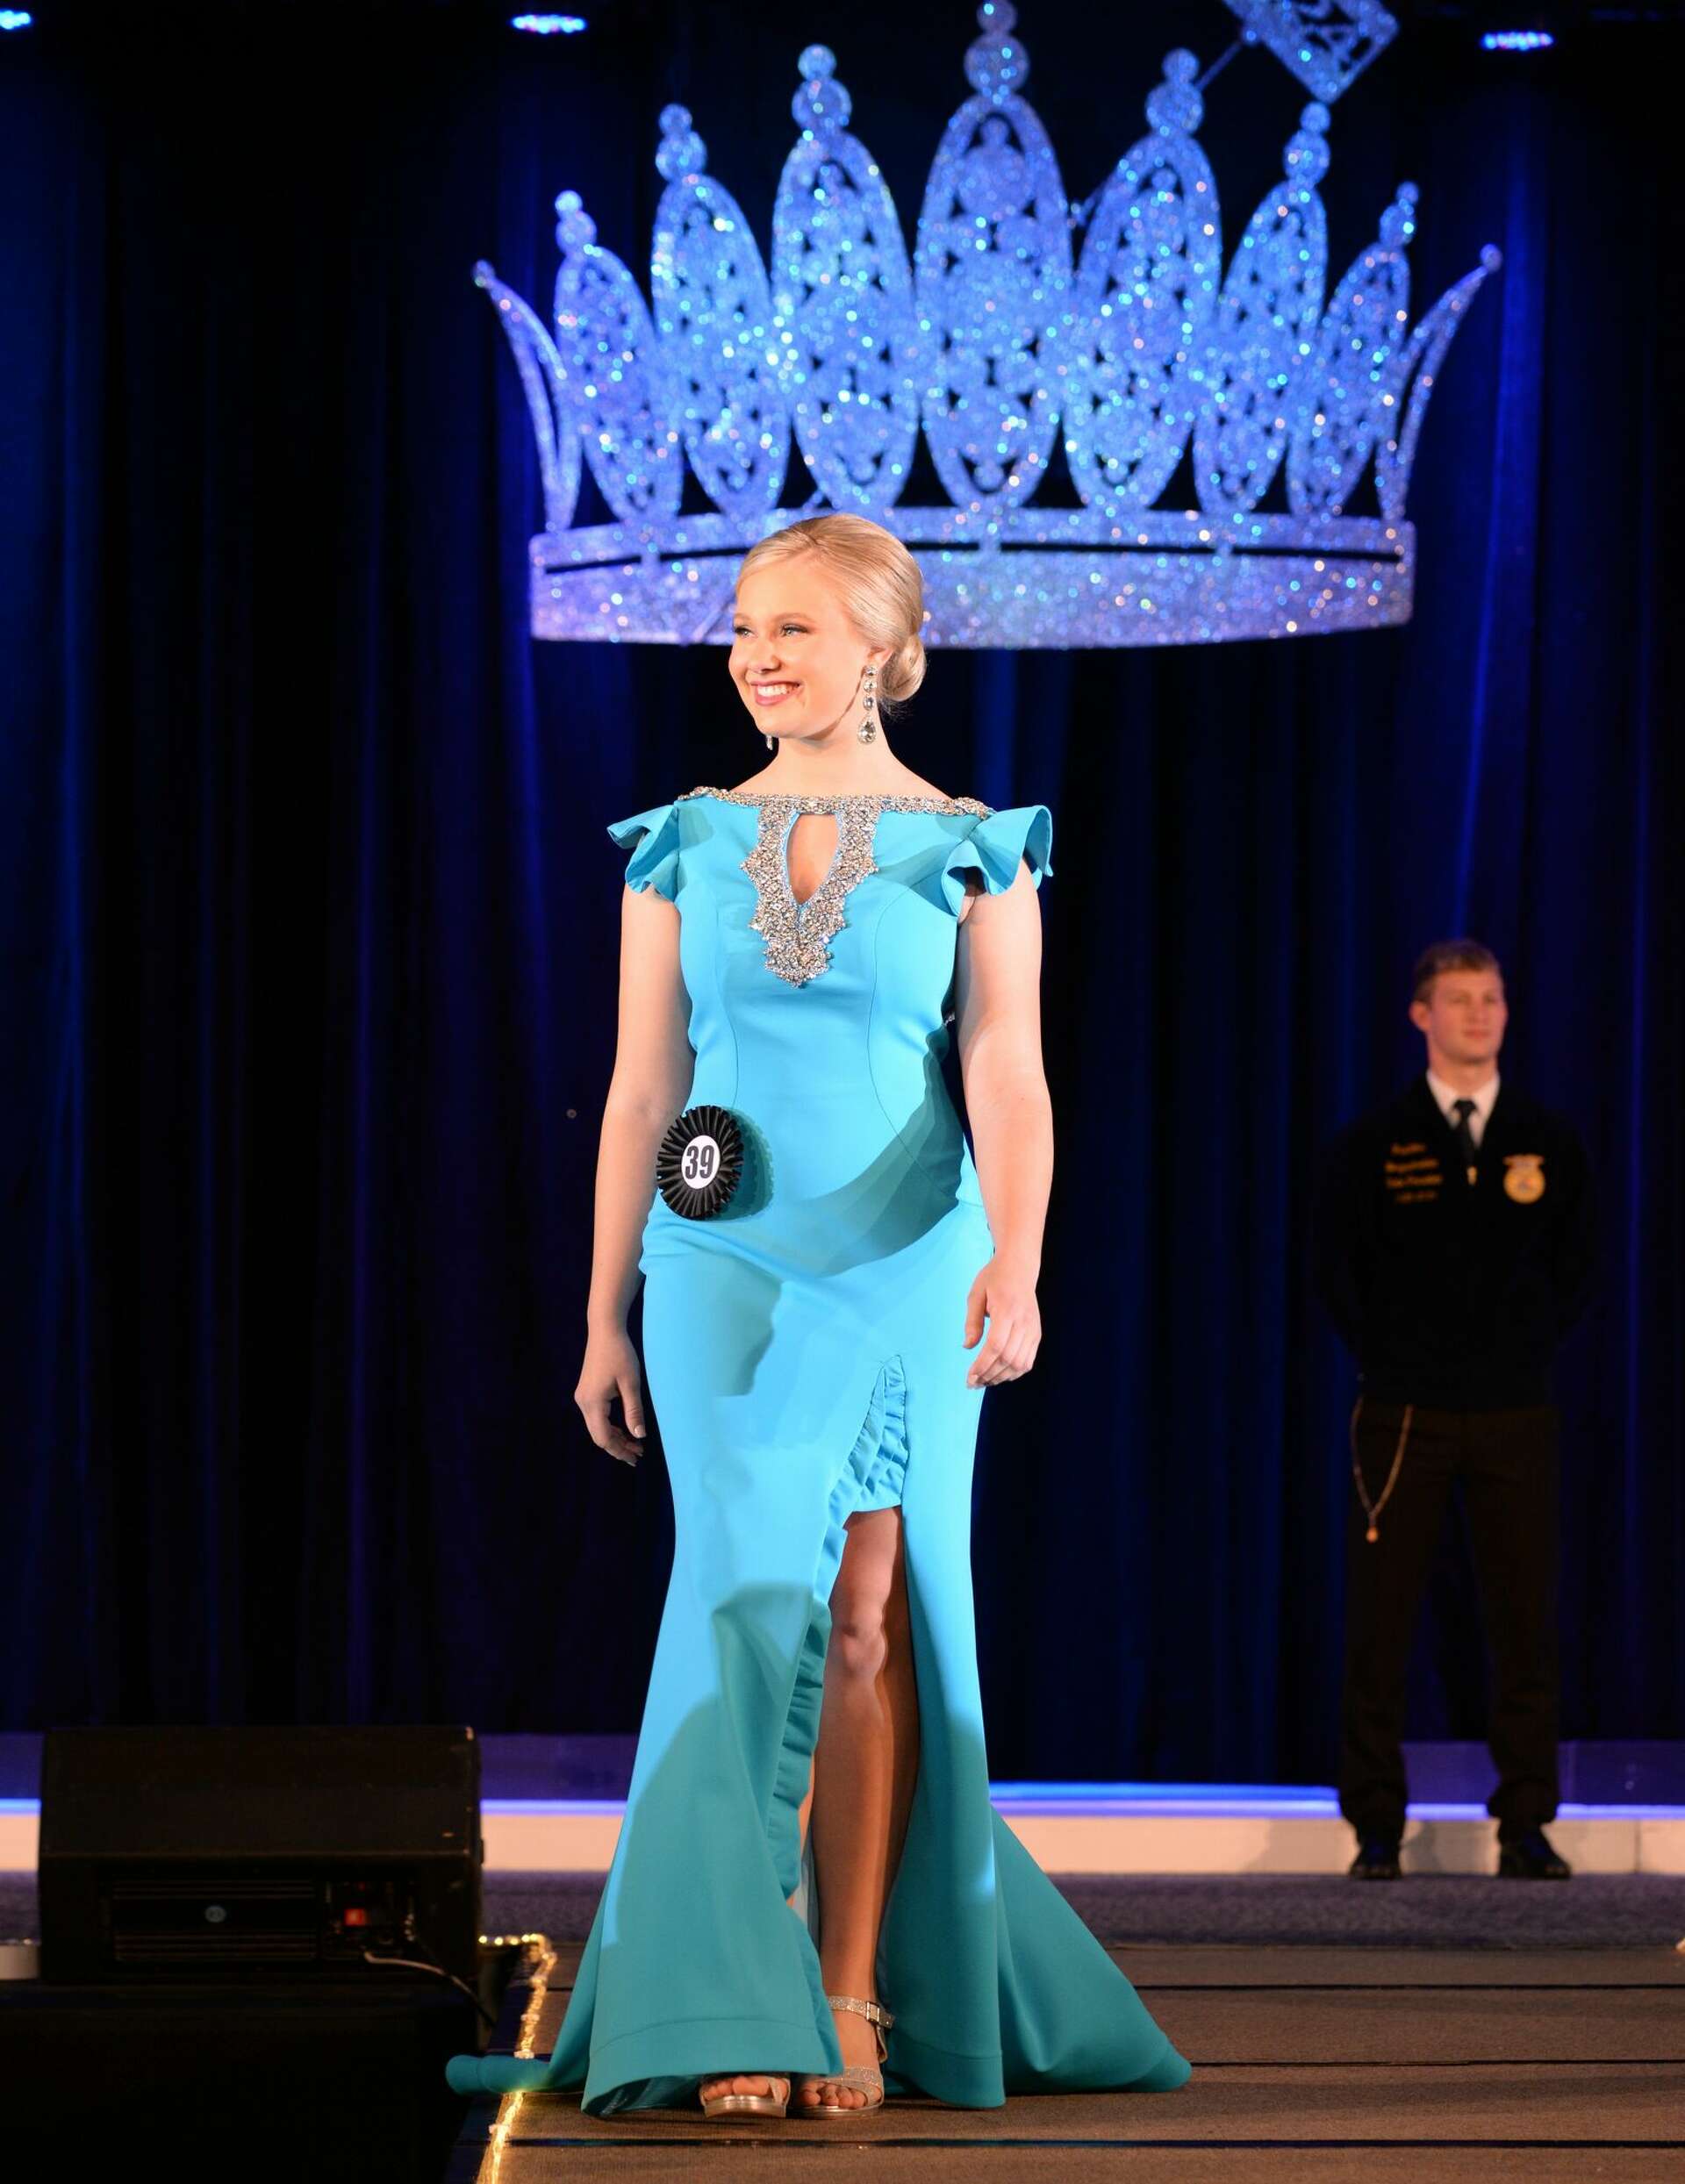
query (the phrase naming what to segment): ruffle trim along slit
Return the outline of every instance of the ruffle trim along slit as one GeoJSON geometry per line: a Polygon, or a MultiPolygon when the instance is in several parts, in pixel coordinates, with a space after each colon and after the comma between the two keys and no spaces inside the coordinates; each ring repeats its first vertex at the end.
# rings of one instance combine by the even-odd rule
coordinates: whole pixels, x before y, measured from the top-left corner
{"type": "MultiPolygon", "coordinates": [[[[783,1729],[763,1824],[778,1892],[812,1939],[800,1968],[812,2018],[799,2025],[789,2015],[757,2019],[722,2011],[717,2019],[644,2026],[620,2039],[539,2059],[454,2057],[446,2073],[451,2087],[463,2093],[552,2090],[577,2081],[582,2061],[590,2064],[583,2103],[588,2112],[608,2116],[628,2108],[689,2106],[696,2078],[753,2071],[790,2075],[836,2073],[842,2065],[817,1957],[818,1905],[811,1858],[805,1858],[799,1821],[820,1725],[831,1622],[828,1601],[846,1548],[848,1519],[858,1513],[900,1506],[907,1474],[907,1380],[902,1359],[895,1355],[879,1364],[862,1421],[831,1489],[814,1572],[806,1628],[793,1653],[783,1715],[783,1729]],[[683,2076],[649,2067],[658,2049],[674,2059],[687,2053],[694,2067],[683,2076]]],[[[611,1891],[606,1888],[577,1978],[576,1994],[592,1993],[606,1935],[615,1923],[606,1915],[611,1891]]]]}
{"type": "Polygon", "coordinates": [[[818,1922],[814,1870],[799,1838],[800,1806],[807,1789],[811,1764],[819,1733],[831,1621],[828,1605],[845,1550],[848,1520],[856,1514],[900,1506],[907,1471],[907,1386],[902,1361],[897,1357],[884,1361],[876,1378],[864,1418],[830,1495],[826,1531],[812,1588],[817,1604],[799,1654],[778,1765],[768,1834],[781,1886],[817,1939],[818,1922]]]}

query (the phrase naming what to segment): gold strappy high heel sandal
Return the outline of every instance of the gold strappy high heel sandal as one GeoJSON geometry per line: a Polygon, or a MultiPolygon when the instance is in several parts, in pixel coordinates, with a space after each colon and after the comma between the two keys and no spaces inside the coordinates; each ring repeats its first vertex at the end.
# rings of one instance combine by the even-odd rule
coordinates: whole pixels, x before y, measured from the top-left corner
{"type": "MultiPolygon", "coordinates": [[[[762,2116],[783,2119],[786,2116],[788,2095],[781,2098],[771,2091],[762,2094],[726,2091],[701,2099],[704,2117],[762,2116]]],[[[720,2077],[758,2075],[766,2079],[769,2087],[782,2077],[788,2084],[788,2073],[737,2072],[714,2073],[720,2077]]],[[[699,2080],[699,2088],[707,2079],[699,2080]]]]}
{"type": "MultiPolygon", "coordinates": [[[[836,2072],[808,2074],[800,2080],[801,2085],[848,2085],[864,2087],[869,2097],[859,2106],[825,2102],[811,2105],[798,2100],[795,2112],[802,2116],[857,2117],[884,2105],[885,2091],[880,2069],[854,2065],[836,2072]]],[[[827,2002],[834,2009],[849,2010],[863,2016],[873,2023],[879,2065],[886,2059],[887,2048],[883,2030],[894,2023],[893,2016],[878,2002],[850,1996],[827,1994],[827,2002]]]]}

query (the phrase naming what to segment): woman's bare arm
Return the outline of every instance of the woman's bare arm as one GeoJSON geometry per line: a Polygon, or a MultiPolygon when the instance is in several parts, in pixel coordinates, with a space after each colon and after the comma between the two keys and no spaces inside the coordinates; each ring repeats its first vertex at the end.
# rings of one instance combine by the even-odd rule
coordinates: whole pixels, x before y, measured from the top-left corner
{"type": "Polygon", "coordinates": [[[959,927],[955,1004],[958,1056],[979,1178],[996,1251],[972,1287],[962,1343],[971,1349],[988,1324],[988,1339],[968,1371],[968,1386],[1016,1378],[1029,1368],[1040,1342],[1040,1320],[1035,1295],[1053,1165],[1053,1118],[1042,1061],[1039,994],[1042,948],[1041,911],[1033,878],[1022,859],[1013,885],[1000,895],[977,894],[959,927]]]}
{"type": "Polygon", "coordinates": [[[586,1353],[575,1396],[596,1444],[624,1461],[635,1463],[645,1428],[641,1374],[626,1322],[635,1288],[642,1228],[652,1202],[656,1149],[665,1128],[684,1106],[693,1079],[694,1055],[688,1039],[689,1003],[679,963],[680,917],[676,906],[652,889],[638,892],[628,885],[623,892],[616,1058],[603,1113],[595,1185],[593,1250],[588,1305],[586,1353]],[[618,1393],[625,1412],[625,1429],[609,1416],[612,1400],[618,1393]]]}

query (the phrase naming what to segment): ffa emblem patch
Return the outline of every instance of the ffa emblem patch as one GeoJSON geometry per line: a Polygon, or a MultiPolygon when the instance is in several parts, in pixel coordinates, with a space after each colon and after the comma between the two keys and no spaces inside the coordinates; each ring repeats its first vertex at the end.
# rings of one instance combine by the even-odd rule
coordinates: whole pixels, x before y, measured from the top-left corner
{"type": "Polygon", "coordinates": [[[1512,1201],[1524,1205],[1535,1203],[1545,1193],[1546,1183],[1544,1170],[1544,1156],[1537,1154],[1512,1154],[1505,1156],[1504,1191],[1512,1201]]]}

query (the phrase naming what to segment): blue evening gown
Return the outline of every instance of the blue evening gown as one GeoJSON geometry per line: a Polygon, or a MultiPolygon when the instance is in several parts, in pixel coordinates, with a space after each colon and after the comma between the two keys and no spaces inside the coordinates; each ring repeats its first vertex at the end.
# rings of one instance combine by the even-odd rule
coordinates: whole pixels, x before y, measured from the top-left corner
{"type": "Polygon", "coordinates": [[[998,894],[1027,859],[1036,885],[1051,867],[1050,810],[916,796],[778,797],[698,788],[607,829],[632,854],[627,880],[676,902],[695,1072],[687,1102],[730,1107],[756,1149],[722,1214],[687,1218],[655,1192],[642,1235],[645,1371],[674,1495],[676,1547],[623,1827],[555,2051],[548,2059],[457,2057],[448,2073],[458,2091],[581,2088],[588,2112],[693,2102],[698,2078],[734,2072],[824,2073],[842,2065],[815,1945],[820,1908],[798,1824],[820,1717],[831,1589],[853,1512],[901,1506],[920,1713],[918,1783],[881,1933],[878,1993],[892,2013],[886,2085],[973,2108],[999,2106],[1007,2093],[1100,2087],[1173,2088],[1190,2071],[1124,1977],[992,1808],[980,1707],[970,1563],[970,1487],[983,1388],[966,1386],[965,1297],[993,1247],[972,1154],[940,1071],[949,1041],[959,907],[970,871],[998,894]],[[837,848],[824,884],[799,907],[789,883],[788,837],[805,811],[835,813],[837,848]]]}

